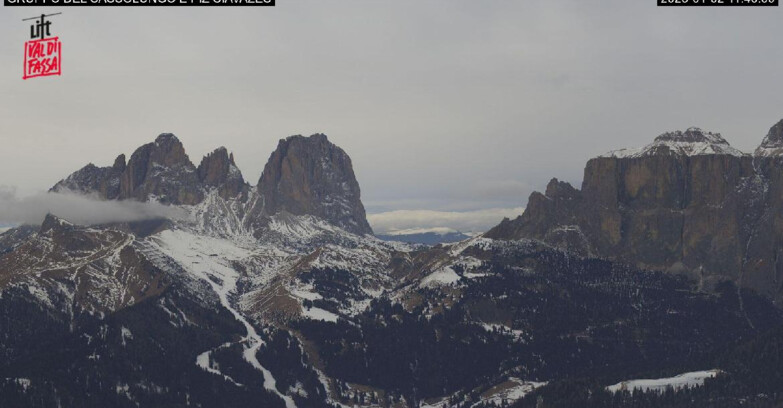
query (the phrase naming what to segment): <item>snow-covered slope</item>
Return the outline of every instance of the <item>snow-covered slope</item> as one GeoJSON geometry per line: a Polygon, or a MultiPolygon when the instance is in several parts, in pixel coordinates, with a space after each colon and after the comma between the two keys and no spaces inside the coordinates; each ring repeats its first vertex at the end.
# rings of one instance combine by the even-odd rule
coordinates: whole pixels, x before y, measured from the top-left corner
{"type": "Polygon", "coordinates": [[[675,390],[703,385],[706,379],[715,377],[720,374],[720,370],[708,370],[702,371],[684,373],[674,377],[654,379],[640,379],[623,381],[605,388],[611,392],[640,390],[645,391],[664,391],[670,387],[675,390]]]}
{"type": "MultiPolygon", "coordinates": [[[[185,207],[192,216],[175,223],[176,233],[189,237],[201,237],[213,244],[196,246],[192,251],[207,251],[200,254],[222,262],[240,272],[235,278],[242,291],[236,293],[239,308],[258,321],[270,319],[309,318],[333,320],[339,315],[350,316],[363,310],[369,299],[393,287],[391,260],[396,254],[409,252],[416,247],[396,242],[385,242],[368,235],[353,234],[311,215],[296,216],[283,212],[267,218],[264,224],[249,223],[254,207],[260,199],[252,189],[246,201],[226,200],[213,191],[207,194],[205,200],[197,206],[185,207]],[[338,271],[350,274],[350,292],[338,294],[339,299],[334,299],[335,293],[326,293],[317,283],[320,271],[338,271]],[[335,300],[339,307],[330,311],[317,312],[318,308],[303,307],[306,301],[335,300]]],[[[148,238],[152,243],[173,232],[164,231],[148,238]]]]}
{"type": "MultiPolygon", "coordinates": [[[[221,305],[231,312],[234,317],[243,324],[247,331],[247,335],[242,341],[244,348],[243,358],[252,366],[263,374],[265,388],[282,398],[285,402],[287,408],[295,408],[296,406],[291,398],[279,392],[276,386],[276,381],[271,372],[262,366],[257,357],[258,349],[265,343],[254,327],[233,304],[230,298],[236,295],[237,283],[240,275],[231,263],[236,262],[251,256],[251,250],[228,240],[196,234],[181,230],[167,230],[153,236],[149,239],[165,254],[180,264],[184,269],[195,277],[209,283],[214,292],[218,295],[221,305]]],[[[196,360],[198,364],[203,366],[203,358],[201,354],[196,360]]]]}

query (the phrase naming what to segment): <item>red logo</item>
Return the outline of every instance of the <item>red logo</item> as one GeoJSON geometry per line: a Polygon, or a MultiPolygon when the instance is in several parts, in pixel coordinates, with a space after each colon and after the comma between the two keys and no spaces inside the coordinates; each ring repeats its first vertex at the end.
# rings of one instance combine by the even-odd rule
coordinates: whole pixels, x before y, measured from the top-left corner
{"type": "Polygon", "coordinates": [[[36,20],[34,24],[30,27],[30,33],[31,41],[25,42],[24,64],[23,79],[44,76],[61,75],[61,64],[62,58],[61,51],[62,47],[58,37],[51,37],[51,21],[46,20],[47,17],[63,14],[61,12],[47,15],[43,14],[38,17],[33,17],[22,20],[36,20]]]}
{"type": "Polygon", "coordinates": [[[25,42],[24,69],[23,79],[25,79],[42,76],[61,75],[61,43],[57,37],[42,39],[25,42]]]}

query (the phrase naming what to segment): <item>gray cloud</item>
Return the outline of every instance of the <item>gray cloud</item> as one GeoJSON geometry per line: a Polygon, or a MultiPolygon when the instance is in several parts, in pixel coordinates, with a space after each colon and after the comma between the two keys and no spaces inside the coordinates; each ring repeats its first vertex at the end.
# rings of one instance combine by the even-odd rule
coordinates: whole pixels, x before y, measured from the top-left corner
{"type": "Polygon", "coordinates": [[[13,188],[0,187],[0,225],[34,224],[40,224],[48,212],[74,223],[84,225],[90,225],[114,222],[125,222],[159,218],[183,219],[188,215],[181,209],[151,202],[147,203],[132,201],[102,201],[93,197],[70,193],[39,193],[19,198],[13,188]]]}

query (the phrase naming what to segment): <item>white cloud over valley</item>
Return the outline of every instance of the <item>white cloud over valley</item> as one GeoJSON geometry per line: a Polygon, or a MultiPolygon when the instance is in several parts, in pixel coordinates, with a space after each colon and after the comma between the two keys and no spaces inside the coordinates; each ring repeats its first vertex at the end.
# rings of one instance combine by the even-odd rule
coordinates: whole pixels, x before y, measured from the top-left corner
{"type": "Polygon", "coordinates": [[[438,228],[448,228],[463,232],[483,232],[496,225],[505,217],[513,218],[519,215],[524,211],[524,207],[516,207],[514,208],[496,208],[471,211],[445,211],[423,210],[399,210],[372,214],[368,214],[367,218],[376,234],[382,234],[404,230],[430,230],[438,228]]]}

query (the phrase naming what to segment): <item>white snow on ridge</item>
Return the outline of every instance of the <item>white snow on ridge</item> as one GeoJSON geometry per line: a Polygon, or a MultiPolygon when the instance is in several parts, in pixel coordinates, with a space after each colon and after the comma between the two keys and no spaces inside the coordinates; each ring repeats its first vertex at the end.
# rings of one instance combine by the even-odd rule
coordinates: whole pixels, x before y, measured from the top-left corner
{"type": "Polygon", "coordinates": [[[730,146],[723,146],[707,143],[669,142],[660,143],[655,142],[642,148],[637,148],[613,150],[598,157],[633,158],[653,156],[655,149],[665,146],[676,155],[693,156],[717,154],[726,155],[730,155],[739,157],[746,154],[730,146]]]}
{"type": "Polygon", "coordinates": [[[674,377],[655,379],[644,379],[628,380],[606,387],[606,390],[613,393],[624,390],[632,391],[636,389],[644,391],[665,391],[667,387],[671,387],[675,390],[694,387],[703,385],[707,378],[713,378],[720,374],[720,370],[714,369],[713,370],[701,371],[684,373],[674,377]]]}
{"type": "Polygon", "coordinates": [[[730,155],[739,157],[747,155],[733,147],[717,133],[705,132],[698,128],[690,128],[684,132],[670,132],[657,137],[652,143],[642,148],[613,150],[598,157],[631,158],[647,157],[662,153],[687,156],[693,156],[717,154],[724,155],[730,155]]]}

